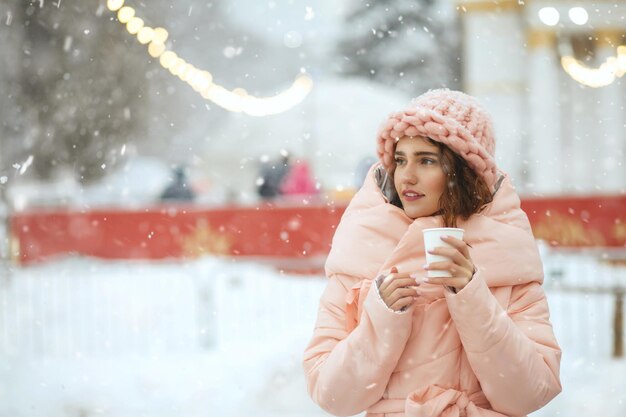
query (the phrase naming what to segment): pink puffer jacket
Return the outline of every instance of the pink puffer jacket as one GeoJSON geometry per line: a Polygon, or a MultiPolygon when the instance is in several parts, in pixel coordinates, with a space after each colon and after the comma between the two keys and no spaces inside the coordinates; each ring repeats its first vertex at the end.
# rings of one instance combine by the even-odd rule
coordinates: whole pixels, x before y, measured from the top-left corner
{"type": "Polygon", "coordinates": [[[313,336],[304,354],[304,364],[310,397],[326,411],[337,416],[349,416],[367,410],[367,417],[414,417],[485,417],[522,416],[541,408],[560,392],[559,367],[561,354],[549,320],[548,306],[541,285],[543,281],[542,265],[527,217],[520,207],[520,200],[506,177],[486,210],[457,225],[465,230],[465,240],[472,246],[470,253],[478,271],[468,285],[456,295],[434,284],[421,284],[422,294],[408,311],[400,313],[387,309],[371,279],[387,274],[394,265],[401,272],[423,273],[424,256],[422,229],[443,226],[440,215],[412,220],[399,208],[387,203],[375,178],[376,165],[370,172],[363,187],[352,200],[337,229],[326,265],[329,281],[321,300],[313,336]]]}

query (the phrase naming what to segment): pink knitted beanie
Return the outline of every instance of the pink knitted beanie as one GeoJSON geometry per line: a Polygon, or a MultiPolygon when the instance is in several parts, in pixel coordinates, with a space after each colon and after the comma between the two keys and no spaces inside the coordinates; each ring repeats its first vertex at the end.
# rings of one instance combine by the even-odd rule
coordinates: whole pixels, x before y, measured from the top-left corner
{"type": "Polygon", "coordinates": [[[452,150],[464,158],[475,172],[482,176],[492,190],[497,179],[497,170],[494,158],[495,143],[491,119],[475,98],[461,92],[444,89],[437,89],[425,93],[413,100],[404,110],[390,114],[380,127],[377,138],[377,153],[387,172],[395,166],[394,158],[395,144],[403,136],[424,136],[447,145],[452,150]]]}

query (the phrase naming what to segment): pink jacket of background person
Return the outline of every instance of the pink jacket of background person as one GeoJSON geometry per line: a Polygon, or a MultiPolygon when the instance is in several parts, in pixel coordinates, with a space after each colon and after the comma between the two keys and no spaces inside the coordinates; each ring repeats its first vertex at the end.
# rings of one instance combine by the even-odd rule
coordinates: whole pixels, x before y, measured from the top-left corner
{"type": "Polygon", "coordinates": [[[456,294],[434,284],[421,284],[420,290],[422,294],[406,312],[394,312],[385,306],[372,279],[387,274],[394,265],[401,272],[415,272],[425,277],[422,229],[443,226],[441,216],[410,220],[401,209],[388,203],[379,186],[381,168],[375,166],[347,209],[338,227],[326,265],[329,281],[321,300],[313,336],[304,354],[304,364],[310,397],[326,411],[337,416],[349,416],[367,410],[367,416],[412,417],[487,417],[522,416],[541,408],[561,391],[559,369],[561,352],[549,321],[548,306],[541,285],[543,281],[542,265],[527,217],[520,207],[520,201],[513,187],[505,176],[490,205],[480,213],[458,223],[458,227],[466,229],[464,240],[471,246],[470,254],[478,270],[468,285],[456,294]]]}
{"type": "Polygon", "coordinates": [[[283,195],[314,195],[319,192],[316,188],[314,179],[312,177],[309,165],[305,161],[300,161],[293,165],[283,180],[280,188],[283,195]]]}

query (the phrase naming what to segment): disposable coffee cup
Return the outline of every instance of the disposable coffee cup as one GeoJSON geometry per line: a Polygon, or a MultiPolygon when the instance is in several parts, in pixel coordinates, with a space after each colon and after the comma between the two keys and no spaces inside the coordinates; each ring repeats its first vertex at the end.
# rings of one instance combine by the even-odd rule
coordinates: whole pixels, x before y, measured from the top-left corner
{"type": "MultiPolygon", "coordinates": [[[[464,229],[456,228],[431,228],[429,229],[424,229],[423,232],[425,248],[425,255],[427,264],[449,260],[449,258],[444,256],[429,253],[430,250],[436,247],[449,247],[453,248],[453,246],[445,242],[440,238],[443,236],[451,236],[461,240],[463,239],[464,229]]],[[[438,270],[428,270],[428,277],[451,277],[451,275],[448,271],[438,270]]]]}

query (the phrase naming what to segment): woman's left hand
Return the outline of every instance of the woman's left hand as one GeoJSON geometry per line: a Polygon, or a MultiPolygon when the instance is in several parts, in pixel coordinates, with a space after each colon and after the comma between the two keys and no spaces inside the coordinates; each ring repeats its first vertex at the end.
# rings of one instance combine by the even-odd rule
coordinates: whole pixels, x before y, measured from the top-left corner
{"type": "Polygon", "coordinates": [[[475,266],[469,254],[469,246],[465,241],[449,236],[440,238],[445,242],[452,246],[452,248],[446,247],[437,247],[430,250],[429,253],[446,257],[450,260],[439,262],[434,262],[424,267],[427,270],[439,270],[448,271],[452,277],[430,277],[425,280],[428,282],[454,288],[456,292],[464,288],[471,280],[476,270],[475,266]]]}

